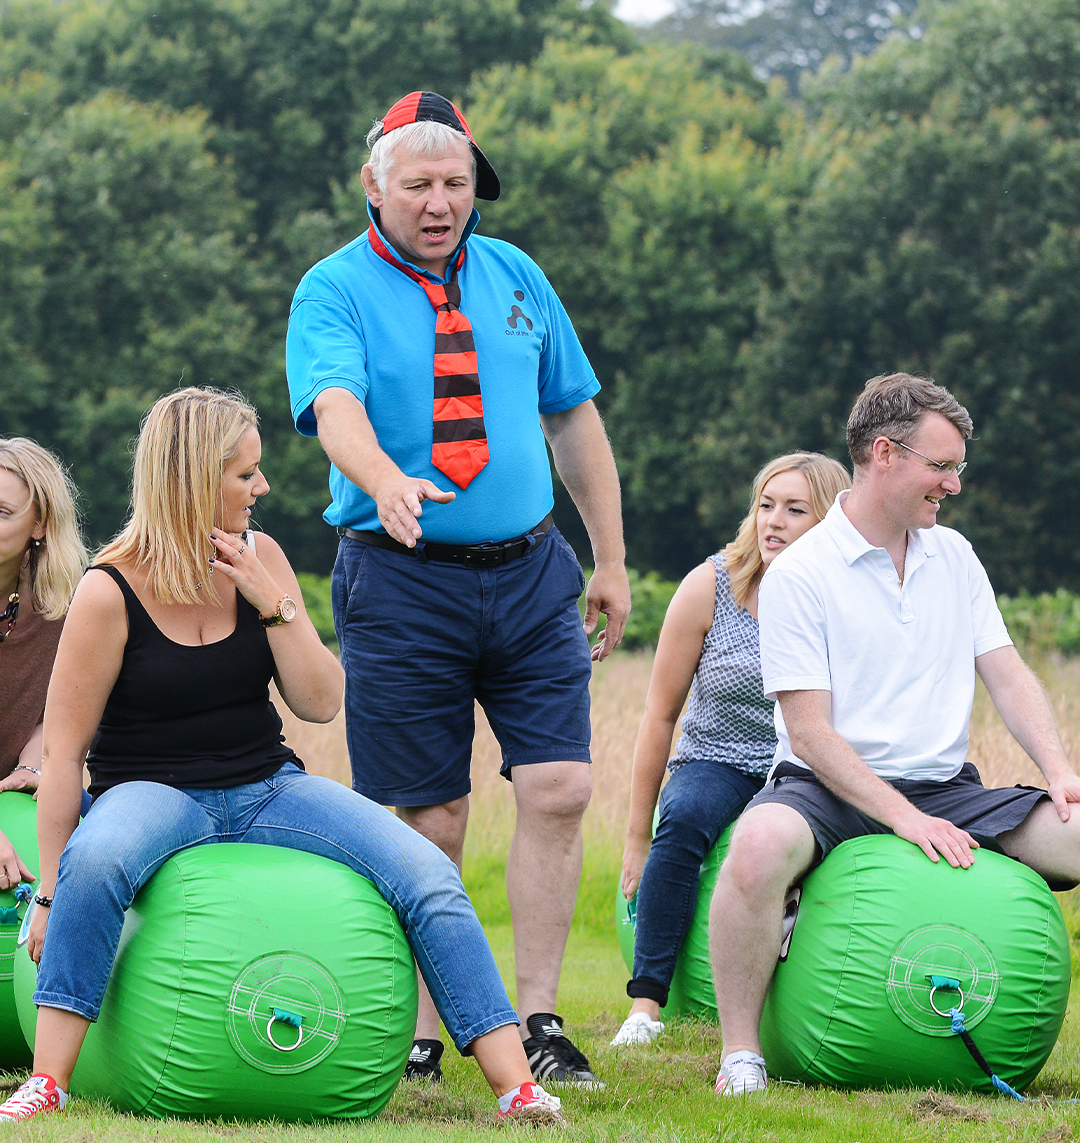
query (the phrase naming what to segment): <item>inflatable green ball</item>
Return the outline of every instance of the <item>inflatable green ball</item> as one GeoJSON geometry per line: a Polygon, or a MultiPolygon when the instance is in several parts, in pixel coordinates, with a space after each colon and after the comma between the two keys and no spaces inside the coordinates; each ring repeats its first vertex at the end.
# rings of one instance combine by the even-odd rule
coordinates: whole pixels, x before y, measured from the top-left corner
{"type": "MultiPolygon", "coordinates": [[[[386,1105],[403,1072],[412,1042],[417,1012],[416,972],[410,948],[394,912],[371,883],[342,864],[299,851],[269,845],[208,844],[183,851],[164,864],[137,896],[126,916],[120,947],[97,1023],[90,1028],[70,1086],[77,1095],[103,1098],[120,1111],[159,1117],[217,1117],[295,1121],[372,1117],[386,1105]]],[[[27,1038],[32,1040],[37,1013],[31,1000],[36,972],[28,957],[18,957],[16,988],[19,1014],[27,1038]]]]}
{"type": "MultiPolygon", "coordinates": [[[[33,1053],[21,1030],[15,999],[14,972],[17,940],[25,905],[18,902],[13,890],[0,892],[0,1071],[27,1066],[32,1062],[33,1053]]],[[[36,804],[31,794],[21,791],[0,792],[0,832],[5,835],[23,862],[36,876],[38,872],[38,850],[36,830],[36,804]]]]}
{"type": "Polygon", "coordinates": [[[1018,1090],[1034,1080],[1050,1054],[1064,1020],[1070,984],[1070,947],[1058,904],[1041,877],[1017,861],[982,848],[967,871],[931,861],[917,847],[890,834],[864,837],[843,843],[806,877],[787,959],[779,964],[766,1000],[761,1031],[770,1077],[849,1088],[912,1086],[993,1092],[992,1084],[951,1027],[947,1011],[960,1000],[955,990],[932,990],[931,975],[959,981],[967,1030],[996,1075],[1018,1090]]]}
{"type": "MultiPolygon", "coordinates": [[[[676,1016],[692,1016],[714,1022],[718,1021],[711,967],[708,932],[710,903],[719,870],[728,849],[734,822],[720,836],[701,866],[698,895],[694,915],[680,951],[669,991],[668,1001],[661,1011],[661,1018],[666,1020],[676,1016]]],[[[633,902],[628,902],[617,884],[616,891],[616,930],[621,951],[628,970],[632,973],[636,914],[633,902]]]]}

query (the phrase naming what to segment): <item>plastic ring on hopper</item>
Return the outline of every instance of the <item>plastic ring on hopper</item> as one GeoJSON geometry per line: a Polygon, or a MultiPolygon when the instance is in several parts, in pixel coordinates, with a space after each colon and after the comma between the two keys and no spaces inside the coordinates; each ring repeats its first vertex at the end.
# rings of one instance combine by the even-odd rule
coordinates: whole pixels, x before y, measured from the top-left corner
{"type": "Polygon", "coordinates": [[[299,1047],[303,1039],[303,1032],[299,1022],[294,1024],[290,1021],[282,1020],[281,1014],[278,1009],[274,1009],[267,1024],[266,1035],[272,1045],[279,1050],[285,1052],[292,1051],[299,1047]],[[273,1038],[272,1029],[274,1023],[279,1021],[291,1024],[296,1028],[298,1034],[296,1042],[290,1046],[287,1046],[279,1043],[273,1038]]]}

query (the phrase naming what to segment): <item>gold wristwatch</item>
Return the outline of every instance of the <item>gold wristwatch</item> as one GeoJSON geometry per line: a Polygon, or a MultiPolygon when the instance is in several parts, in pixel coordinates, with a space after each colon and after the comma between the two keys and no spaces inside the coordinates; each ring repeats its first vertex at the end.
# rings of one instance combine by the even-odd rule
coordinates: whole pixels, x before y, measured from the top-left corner
{"type": "Polygon", "coordinates": [[[276,611],[268,617],[260,615],[259,620],[265,628],[275,627],[281,624],[291,622],[295,617],[297,608],[294,600],[286,594],[279,601],[276,611]]]}

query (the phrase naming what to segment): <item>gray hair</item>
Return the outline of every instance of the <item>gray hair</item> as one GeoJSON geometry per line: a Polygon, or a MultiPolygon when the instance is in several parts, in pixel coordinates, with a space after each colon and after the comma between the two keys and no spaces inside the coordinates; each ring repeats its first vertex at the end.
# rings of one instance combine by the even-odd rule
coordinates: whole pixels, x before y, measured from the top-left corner
{"type": "MultiPolygon", "coordinates": [[[[372,176],[380,191],[385,191],[386,179],[395,154],[402,148],[409,154],[416,156],[441,158],[454,151],[459,142],[470,143],[466,135],[445,124],[429,120],[422,120],[414,123],[404,125],[384,134],[379,134],[382,129],[382,121],[377,121],[370,130],[366,140],[370,148],[369,163],[372,169],[372,176]]],[[[473,182],[475,186],[477,169],[476,158],[470,145],[473,182]]]]}
{"type": "Polygon", "coordinates": [[[928,377],[921,377],[899,372],[875,377],[867,381],[851,412],[847,424],[847,442],[853,465],[858,466],[869,463],[874,440],[881,436],[901,441],[916,431],[926,413],[937,413],[947,419],[966,441],[972,437],[973,423],[968,411],[948,391],[928,377]]]}

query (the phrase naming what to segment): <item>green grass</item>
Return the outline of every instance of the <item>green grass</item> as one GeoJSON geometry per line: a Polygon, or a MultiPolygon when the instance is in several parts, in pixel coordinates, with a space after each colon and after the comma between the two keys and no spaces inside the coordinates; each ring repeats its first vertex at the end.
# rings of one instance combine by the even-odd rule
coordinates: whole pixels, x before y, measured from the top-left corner
{"type": "MultiPolygon", "coordinates": [[[[581,881],[574,917],[574,931],[584,934],[591,934],[614,943],[614,907],[615,891],[621,867],[621,851],[617,853],[586,843],[581,881]]],[[[505,887],[506,851],[479,850],[467,841],[463,880],[468,892],[489,936],[493,926],[510,924],[510,914],[505,887]]],[[[512,962],[512,955],[508,954],[508,962],[512,962]]]]}

